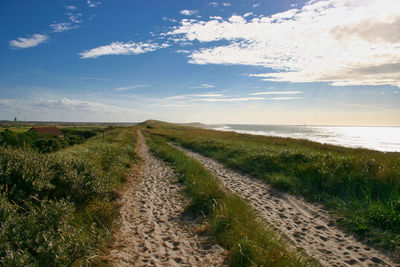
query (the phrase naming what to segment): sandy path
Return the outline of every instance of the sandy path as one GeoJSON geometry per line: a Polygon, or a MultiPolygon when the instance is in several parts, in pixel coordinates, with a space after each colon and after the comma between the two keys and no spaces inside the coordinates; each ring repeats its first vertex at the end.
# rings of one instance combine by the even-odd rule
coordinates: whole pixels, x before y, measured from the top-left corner
{"type": "Polygon", "coordinates": [[[177,177],[171,168],[150,154],[142,134],[138,131],[138,152],[144,162],[141,171],[141,180],[130,179],[126,185],[128,187],[121,197],[120,222],[121,226],[115,236],[115,240],[109,255],[114,266],[222,266],[226,253],[220,246],[210,243],[206,236],[198,236],[194,231],[194,222],[182,215],[183,209],[187,203],[180,193],[182,185],[176,183],[177,177]]]}
{"type": "Polygon", "coordinates": [[[346,234],[334,226],[334,222],[330,220],[326,211],[321,207],[317,205],[307,203],[296,197],[274,190],[263,182],[247,176],[242,175],[226,168],[221,164],[215,161],[188,150],[180,148],[190,156],[198,160],[209,170],[221,180],[225,187],[244,198],[256,209],[261,217],[270,223],[292,240],[296,247],[304,249],[306,253],[313,256],[320,261],[323,265],[332,266],[396,266],[392,261],[377,251],[359,242],[353,237],[346,234]]]}

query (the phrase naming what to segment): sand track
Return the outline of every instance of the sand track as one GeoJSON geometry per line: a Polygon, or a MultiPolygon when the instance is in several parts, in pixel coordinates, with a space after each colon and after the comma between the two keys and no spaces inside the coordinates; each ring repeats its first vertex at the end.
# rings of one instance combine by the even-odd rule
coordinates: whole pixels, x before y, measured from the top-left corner
{"type": "Polygon", "coordinates": [[[222,266],[227,253],[219,246],[209,242],[208,236],[197,235],[194,230],[195,221],[182,213],[187,202],[180,192],[183,186],[177,182],[177,176],[171,168],[150,154],[140,130],[138,136],[138,152],[143,161],[140,173],[140,179],[131,178],[126,184],[127,188],[120,199],[121,206],[120,213],[120,228],[114,236],[114,241],[109,257],[115,266],[222,266]]]}
{"type": "Polygon", "coordinates": [[[228,169],[216,161],[189,150],[181,148],[187,154],[200,162],[210,171],[219,178],[225,187],[235,193],[247,200],[257,211],[262,219],[266,220],[289,238],[293,242],[296,247],[304,249],[307,254],[312,256],[319,260],[323,265],[332,266],[396,266],[393,262],[379,252],[359,242],[353,237],[345,233],[333,225],[334,221],[330,219],[326,211],[320,206],[304,202],[300,197],[296,197],[275,190],[266,184],[256,179],[238,173],[228,169]]]}

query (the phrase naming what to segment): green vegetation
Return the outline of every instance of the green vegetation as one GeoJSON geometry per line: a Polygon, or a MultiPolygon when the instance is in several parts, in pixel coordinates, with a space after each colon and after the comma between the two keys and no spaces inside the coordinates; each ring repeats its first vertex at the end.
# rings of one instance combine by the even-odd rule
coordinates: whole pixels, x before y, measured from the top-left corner
{"type": "Polygon", "coordinates": [[[28,126],[24,126],[10,127],[1,127],[0,125],[0,132],[7,130],[14,132],[21,133],[27,132],[27,131],[32,128],[28,126]]]}
{"type": "Polygon", "coordinates": [[[48,134],[40,134],[36,132],[24,131],[20,131],[17,129],[13,131],[6,129],[0,133],[0,146],[16,147],[23,148],[31,148],[43,153],[48,153],[60,150],[73,145],[77,144],[81,144],[87,139],[94,136],[102,130],[100,129],[86,129],[64,128],[62,130],[65,136],[61,138],[56,135],[48,134]]]}
{"type": "Polygon", "coordinates": [[[97,255],[101,247],[108,237],[117,208],[113,201],[117,195],[117,188],[125,179],[124,173],[132,161],[137,159],[134,149],[136,140],[135,129],[130,128],[112,130],[107,133],[106,143],[102,141],[102,136],[95,136],[89,139],[85,144],[73,146],[55,153],[43,154],[29,148],[0,147],[0,266],[76,266],[84,265],[97,255]]]}
{"type": "Polygon", "coordinates": [[[164,139],[151,134],[150,146],[151,150],[155,155],[171,164],[179,174],[181,182],[184,182],[187,187],[187,193],[192,202],[187,210],[205,215],[208,220],[208,229],[216,238],[218,242],[229,250],[229,262],[230,266],[301,266],[316,265],[316,262],[302,256],[297,252],[289,249],[286,242],[277,236],[274,231],[257,219],[254,211],[248,204],[236,195],[227,192],[223,190],[217,178],[204,169],[202,165],[196,161],[188,157],[182,152],[172,147],[166,143],[164,139]]]}
{"type": "Polygon", "coordinates": [[[251,175],[264,181],[279,189],[305,196],[308,200],[322,203],[338,219],[338,223],[365,240],[378,247],[393,251],[399,259],[400,241],[400,153],[386,153],[362,149],[354,149],[316,143],[310,141],[285,138],[258,136],[193,128],[151,121],[149,125],[151,132],[164,137],[185,147],[217,160],[229,167],[251,175]]]}

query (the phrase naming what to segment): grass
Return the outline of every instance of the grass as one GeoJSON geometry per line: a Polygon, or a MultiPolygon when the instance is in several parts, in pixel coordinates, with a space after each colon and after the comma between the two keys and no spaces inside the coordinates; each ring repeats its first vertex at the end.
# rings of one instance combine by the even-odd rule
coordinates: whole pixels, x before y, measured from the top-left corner
{"type": "Polygon", "coordinates": [[[400,153],[386,153],[362,149],[355,149],[317,143],[309,141],[286,138],[259,136],[201,129],[152,121],[147,124],[149,129],[154,135],[158,135],[221,162],[226,166],[251,175],[272,185],[273,187],[306,197],[310,201],[318,202],[324,205],[333,215],[341,226],[378,248],[382,248],[393,253],[395,259],[400,260],[400,153]]]}
{"type": "Polygon", "coordinates": [[[287,242],[279,237],[270,227],[258,220],[254,211],[246,202],[236,195],[223,190],[217,178],[210,173],[198,162],[188,157],[182,152],[166,143],[164,139],[151,134],[150,143],[150,150],[158,157],[172,165],[180,177],[180,181],[186,185],[186,191],[191,200],[188,210],[194,212],[204,215],[208,222],[208,230],[216,237],[217,241],[229,251],[229,266],[303,266],[318,265],[314,260],[304,257],[298,252],[290,249],[287,242]]]}
{"type": "Polygon", "coordinates": [[[117,191],[125,179],[124,174],[132,162],[137,159],[134,149],[136,140],[135,130],[130,128],[112,130],[108,133],[106,142],[102,142],[102,136],[91,137],[85,144],[76,145],[54,153],[44,154],[28,149],[16,149],[0,146],[0,265],[7,266],[79,266],[86,265],[97,255],[101,252],[101,248],[109,237],[113,220],[117,213],[116,205],[114,201],[117,196],[117,191]]]}
{"type": "Polygon", "coordinates": [[[19,133],[24,133],[28,131],[28,130],[32,128],[33,127],[21,126],[19,127],[8,127],[6,128],[0,127],[0,132],[1,132],[7,129],[14,132],[19,133]]]}
{"type": "Polygon", "coordinates": [[[21,126],[11,128],[7,128],[2,131],[0,127],[0,146],[4,146],[16,148],[25,148],[29,147],[43,153],[49,153],[57,151],[76,144],[82,144],[83,142],[101,132],[105,132],[106,136],[114,127],[101,128],[91,127],[82,127],[64,126],[60,129],[64,134],[63,138],[52,134],[42,134],[35,132],[28,131],[25,126],[21,125],[21,126]]]}

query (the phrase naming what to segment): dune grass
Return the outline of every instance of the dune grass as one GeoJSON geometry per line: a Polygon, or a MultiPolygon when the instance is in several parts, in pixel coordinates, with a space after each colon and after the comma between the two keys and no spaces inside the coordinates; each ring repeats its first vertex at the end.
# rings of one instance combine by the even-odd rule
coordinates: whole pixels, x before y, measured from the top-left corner
{"type": "Polygon", "coordinates": [[[228,167],[251,175],[262,180],[276,188],[306,197],[310,201],[315,201],[324,205],[335,217],[340,225],[376,247],[385,249],[393,253],[395,260],[400,261],[400,153],[386,153],[363,149],[355,149],[317,143],[309,141],[286,138],[259,136],[201,129],[157,122],[150,122],[150,128],[151,132],[211,158],[218,160],[228,167]]]}
{"type": "Polygon", "coordinates": [[[117,205],[112,201],[116,198],[118,187],[123,183],[125,178],[124,173],[133,161],[137,159],[134,149],[136,140],[135,129],[116,129],[107,133],[106,142],[102,142],[102,136],[96,136],[88,140],[85,144],[73,146],[55,153],[44,154],[28,149],[14,149],[0,146],[0,266],[76,266],[88,265],[99,252],[105,241],[109,236],[113,220],[117,214],[117,205]]]}
{"type": "Polygon", "coordinates": [[[223,190],[218,179],[210,173],[198,162],[187,156],[182,152],[166,143],[165,140],[157,136],[151,135],[150,142],[150,149],[156,156],[169,163],[177,172],[181,180],[186,186],[187,195],[190,197],[191,203],[187,210],[204,215],[208,223],[208,229],[216,238],[217,242],[229,250],[229,266],[309,266],[318,265],[317,261],[304,257],[300,253],[289,248],[288,243],[278,236],[270,227],[258,220],[254,211],[246,202],[236,195],[223,190]]]}

